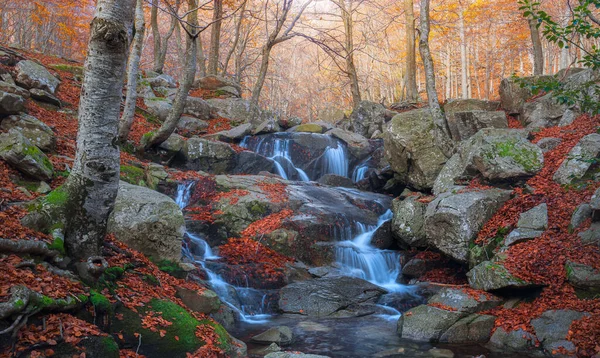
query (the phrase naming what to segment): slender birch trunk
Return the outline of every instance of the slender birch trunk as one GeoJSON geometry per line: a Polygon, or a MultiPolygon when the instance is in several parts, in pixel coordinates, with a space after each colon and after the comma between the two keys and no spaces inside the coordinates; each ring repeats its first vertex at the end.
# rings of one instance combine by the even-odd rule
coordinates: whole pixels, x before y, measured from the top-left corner
{"type": "Polygon", "coordinates": [[[416,80],[416,74],[417,68],[416,63],[415,24],[414,5],[413,0],[404,0],[405,13],[406,53],[407,53],[406,62],[405,86],[406,90],[406,99],[410,102],[414,102],[418,101],[418,94],[416,80]]]}

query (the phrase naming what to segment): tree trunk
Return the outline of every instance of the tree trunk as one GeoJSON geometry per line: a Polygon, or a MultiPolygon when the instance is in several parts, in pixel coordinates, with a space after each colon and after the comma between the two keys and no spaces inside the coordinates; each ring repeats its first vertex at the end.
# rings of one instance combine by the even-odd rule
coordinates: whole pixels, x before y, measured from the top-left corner
{"type": "Polygon", "coordinates": [[[70,257],[81,261],[101,253],[101,246],[105,237],[108,218],[113,208],[118,189],[120,165],[119,156],[119,149],[116,143],[123,83],[134,14],[135,0],[98,0],[95,17],[91,26],[88,53],[85,65],[85,74],[81,94],[79,110],[76,159],[70,175],[63,188],[68,193],[65,247],[70,257]]]}
{"type": "Polygon", "coordinates": [[[261,56],[262,56],[260,68],[258,76],[252,91],[251,102],[258,105],[260,97],[267,73],[269,64],[270,57],[270,53],[272,48],[271,44],[266,44],[263,48],[261,56]]]}
{"type": "Polygon", "coordinates": [[[143,46],[145,31],[145,23],[143,6],[144,0],[137,0],[135,16],[135,34],[133,44],[129,57],[126,99],[123,112],[119,126],[118,138],[120,143],[126,143],[135,114],[137,95],[137,85],[139,74],[139,65],[143,46]]]}
{"type": "Polygon", "coordinates": [[[467,64],[467,49],[465,35],[464,13],[465,12],[461,11],[459,17],[459,34],[460,38],[461,60],[461,86],[462,98],[464,99],[468,98],[468,87],[467,64]]]}
{"type": "Polygon", "coordinates": [[[230,49],[224,62],[223,69],[223,73],[226,74],[231,58],[235,52],[240,39],[241,29],[243,23],[245,10],[247,2],[247,0],[244,0],[240,9],[240,14],[237,20],[236,24],[236,28],[233,42],[230,49]]]}
{"type": "MultiPolygon", "coordinates": [[[[151,24],[154,41],[154,60],[153,71],[157,73],[163,73],[168,49],[168,43],[173,34],[178,23],[177,19],[173,16],[171,16],[171,21],[170,28],[163,38],[161,36],[158,25],[158,9],[157,9],[160,0],[154,0],[151,12],[151,24]]],[[[180,0],[176,0],[175,5],[175,9],[180,8],[180,0]]]]}
{"type": "Polygon", "coordinates": [[[211,38],[209,59],[207,71],[209,75],[217,75],[218,73],[219,58],[220,40],[223,9],[223,0],[214,0],[213,21],[211,32],[211,38]]]}
{"type": "Polygon", "coordinates": [[[429,14],[429,0],[421,0],[421,5],[420,22],[421,32],[419,42],[419,47],[422,60],[425,68],[426,88],[429,107],[433,118],[434,126],[434,135],[437,145],[447,157],[451,156],[454,150],[449,131],[446,119],[441,109],[436,89],[434,65],[429,46],[430,21],[429,14]]]}
{"type": "Polygon", "coordinates": [[[207,73],[206,60],[204,53],[204,49],[202,41],[202,37],[200,34],[197,39],[197,53],[198,69],[200,77],[205,77],[207,73]]]}
{"type": "Polygon", "coordinates": [[[542,44],[540,38],[539,30],[537,26],[538,22],[534,19],[530,19],[528,22],[532,40],[533,48],[534,69],[533,74],[537,76],[538,75],[543,75],[544,69],[544,57],[543,53],[542,44]]]}
{"type": "Polygon", "coordinates": [[[354,59],[354,44],[353,33],[354,27],[352,15],[352,5],[350,0],[350,8],[347,7],[344,0],[339,1],[341,12],[344,27],[345,45],[344,43],[346,55],[345,60],[346,68],[346,72],[349,79],[353,105],[353,108],[356,108],[361,100],[360,90],[357,72],[354,59]]]}
{"type": "MultiPolygon", "coordinates": [[[[186,52],[184,76],[176,93],[172,108],[166,120],[161,126],[149,139],[142,143],[145,149],[149,149],[165,141],[174,131],[184,111],[189,91],[193,84],[195,78],[197,61],[197,37],[200,35],[195,33],[198,22],[198,10],[189,13],[186,20],[189,24],[189,29],[186,33],[187,37],[186,42],[186,52]],[[189,34],[195,34],[193,37],[189,34]]],[[[188,0],[189,8],[194,9],[197,7],[196,0],[188,0]]]]}
{"type": "Polygon", "coordinates": [[[404,0],[405,16],[406,25],[405,23],[406,41],[406,72],[405,77],[406,99],[410,102],[418,102],[418,95],[416,79],[416,61],[415,28],[414,5],[412,0],[404,0]]]}

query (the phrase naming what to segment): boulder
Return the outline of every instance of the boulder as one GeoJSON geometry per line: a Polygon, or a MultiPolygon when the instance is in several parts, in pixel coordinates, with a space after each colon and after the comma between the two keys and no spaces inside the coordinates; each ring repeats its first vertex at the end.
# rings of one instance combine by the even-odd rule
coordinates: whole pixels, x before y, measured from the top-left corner
{"type": "Polygon", "coordinates": [[[273,119],[269,119],[264,121],[254,129],[253,133],[254,135],[271,133],[278,132],[282,129],[279,126],[278,122],[273,119]]]}
{"type": "Polygon", "coordinates": [[[458,262],[464,263],[468,262],[469,245],[483,226],[510,197],[511,191],[496,189],[480,190],[459,192],[455,194],[451,193],[446,193],[439,196],[427,206],[425,217],[425,230],[429,243],[458,262]]]}
{"type": "Polygon", "coordinates": [[[194,87],[199,88],[205,90],[221,92],[219,94],[223,92],[232,95],[236,97],[241,97],[241,86],[234,81],[229,79],[222,76],[214,75],[209,75],[199,79],[194,82],[194,87]]]}
{"type": "Polygon", "coordinates": [[[566,264],[567,280],[574,286],[578,288],[590,291],[596,292],[600,292],[600,271],[596,270],[592,267],[587,265],[576,263],[569,260],[566,264]]]}
{"type": "Polygon", "coordinates": [[[497,327],[491,337],[488,345],[492,350],[496,350],[505,354],[523,354],[528,353],[534,356],[539,356],[544,357],[544,355],[536,345],[537,341],[535,335],[532,334],[519,328],[508,332],[501,327],[497,327]]]}
{"type": "Polygon", "coordinates": [[[526,102],[523,107],[522,122],[527,128],[546,128],[556,126],[560,124],[570,124],[574,117],[572,112],[567,112],[569,106],[557,103],[553,93],[549,93],[542,97],[538,98],[531,102],[526,102]],[[568,117],[563,120],[563,116],[567,116],[568,117]]]}
{"type": "Polygon", "coordinates": [[[579,233],[578,236],[583,244],[586,245],[594,245],[600,247],[600,223],[594,221],[588,230],[579,233]]]}
{"type": "Polygon", "coordinates": [[[235,166],[236,160],[236,152],[228,144],[195,137],[193,137],[185,141],[182,151],[183,157],[185,161],[183,165],[188,169],[193,170],[200,170],[215,174],[220,174],[227,173],[235,166]]]}
{"type": "Polygon", "coordinates": [[[444,332],[439,339],[440,342],[454,344],[466,344],[487,343],[489,340],[495,323],[496,317],[490,315],[472,314],[459,320],[444,332]]]}
{"type": "Polygon", "coordinates": [[[161,74],[157,76],[152,78],[148,78],[148,82],[152,88],[164,87],[169,88],[176,88],[177,84],[174,78],[166,74],[161,74]]]}
{"type": "Polygon", "coordinates": [[[277,123],[283,130],[288,129],[298,125],[302,124],[302,119],[298,117],[292,116],[294,117],[289,117],[284,119],[283,117],[279,118],[277,123]]]}
{"type": "Polygon", "coordinates": [[[13,129],[17,130],[33,144],[43,151],[48,152],[54,150],[56,143],[56,137],[52,129],[35,117],[25,114],[17,115],[10,116],[2,120],[0,125],[0,129],[7,131],[13,129]]]}
{"type": "Polygon", "coordinates": [[[274,343],[280,346],[288,345],[292,343],[293,337],[292,331],[289,327],[285,326],[276,326],[278,327],[273,327],[264,332],[252,337],[251,340],[253,342],[266,345],[274,343]]]}
{"type": "MultiPolygon", "coordinates": [[[[254,125],[258,125],[262,122],[261,111],[259,107],[244,99],[238,98],[232,98],[218,99],[210,99],[206,101],[214,110],[220,118],[221,117],[226,118],[233,122],[238,124],[251,123],[254,125]]],[[[202,117],[197,117],[202,119],[202,117]]]]}
{"type": "Polygon", "coordinates": [[[543,153],[545,153],[554,149],[559,145],[562,143],[562,139],[558,138],[547,137],[539,140],[536,144],[541,148],[543,153]]]}
{"type": "MultiPolygon", "coordinates": [[[[488,126],[494,124],[501,125],[502,119],[495,115],[488,115],[482,112],[498,111],[500,104],[499,102],[475,99],[455,99],[447,102],[443,108],[446,115],[449,130],[453,139],[459,141],[468,138],[470,132],[476,133],[479,126],[487,122],[488,126]],[[462,130],[466,138],[461,138],[460,130],[462,130]],[[456,114],[461,113],[460,116],[456,114]]],[[[502,128],[507,128],[507,125],[502,128]]]]}
{"type": "Polygon", "coordinates": [[[46,181],[52,179],[54,173],[54,169],[52,164],[46,155],[37,147],[32,143],[17,129],[11,129],[6,133],[0,134],[0,157],[17,170],[35,179],[46,181]]]}
{"type": "Polygon", "coordinates": [[[145,181],[147,186],[155,191],[157,189],[160,182],[167,180],[169,175],[165,169],[165,167],[159,164],[155,163],[149,163],[145,170],[145,181]]]}
{"type": "Polygon", "coordinates": [[[486,292],[477,292],[469,291],[457,288],[444,288],[429,299],[428,304],[436,304],[451,308],[455,311],[464,312],[469,314],[489,310],[502,304],[502,299],[486,292]]]}
{"type": "Polygon", "coordinates": [[[589,206],[592,212],[591,211],[592,220],[594,223],[600,221],[600,188],[595,191],[595,192],[590,201],[589,206]]]}
{"type": "Polygon", "coordinates": [[[181,151],[185,143],[185,141],[183,137],[177,134],[173,133],[163,142],[158,146],[159,148],[164,150],[173,155],[178,152],[181,151]]]}
{"type": "Polygon", "coordinates": [[[54,76],[43,66],[35,62],[28,60],[23,60],[16,65],[17,75],[15,80],[19,86],[29,89],[37,88],[54,94],[60,83],[60,81],[54,76]]]}
{"type": "Polygon", "coordinates": [[[327,129],[321,125],[316,123],[308,123],[304,124],[301,124],[293,127],[287,130],[287,132],[294,133],[313,133],[320,134],[324,133],[327,129]]]}
{"type": "Polygon", "coordinates": [[[343,276],[328,277],[293,283],[282,288],[280,292],[279,307],[283,312],[318,317],[334,316],[341,311],[352,310],[354,306],[358,306],[364,303],[373,303],[383,294],[387,292],[383,289],[364,280],[358,278],[343,276]]]}
{"type": "Polygon", "coordinates": [[[360,101],[350,116],[350,122],[354,132],[368,138],[371,138],[375,131],[380,130],[382,133],[384,125],[395,113],[388,110],[382,105],[378,103],[367,101],[360,101]]]}
{"type": "Polygon", "coordinates": [[[425,274],[429,270],[432,268],[431,263],[425,260],[418,258],[413,258],[406,263],[402,267],[402,275],[411,278],[418,278],[425,274]]]}
{"type": "Polygon", "coordinates": [[[268,172],[272,173],[275,172],[275,165],[274,161],[259,154],[252,152],[248,151],[244,151],[237,154],[236,163],[235,167],[232,169],[231,173],[235,175],[257,175],[261,172],[268,172]]]}
{"type": "Polygon", "coordinates": [[[548,211],[547,204],[543,203],[523,213],[521,213],[517,224],[518,228],[534,230],[538,230],[542,231],[548,229],[548,211]]]}
{"type": "Polygon", "coordinates": [[[503,266],[501,262],[484,261],[476,266],[467,273],[468,282],[471,287],[475,289],[487,291],[495,291],[509,288],[512,289],[519,289],[536,287],[535,285],[514,276],[503,266]]]}
{"type": "Polygon", "coordinates": [[[391,232],[391,220],[388,220],[381,225],[374,233],[371,240],[370,245],[371,245],[381,250],[386,250],[393,246],[394,241],[391,232]]]}
{"type": "Polygon", "coordinates": [[[184,218],[180,208],[172,199],[165,195],[144,187],[129,184],[121,181],[114,209],[108,220],[108,232],[115,234],[116,239],[152,258],[157,261],[166,260],[179,261],[181,257],[181,248],[185,227],[184,218]]]}
{"type": "Polygon", "coordinates": [[[194,117],[186,116],[182,116],[179,121],[177,125],[177,129],[181,131],[198,132],[208,129],[209,125],[206,121],[194,117]]]}
{"type": "Polygon", "coordinates": [[[34,89],[29,90],[30,94],[30,97],[34,99],[35,100],[53,105],[57,107],[62,107],[62,103],[58,98],[46,91],[39,89],[34,88],[34,89]]]}
{"type": "Polygon", "coordinates": [[[252,123],[245,123],[230,129],[220,132],[204,137],[211,138],[230,143],[236,142],[240,142],[243,138],[252,133],[252,123]]]}
{"type": "Polygon", "coordinates": [[[445,332],[460,319],[468,315],[466,313],[457,311],[450,311],[427,305],[420,305],[404,313],[400,318],[397,325],[397,331],[401,338],[422,342],[438,342],[443,333],[445,332]]]}
{"type": "Polygon", "coordinates": [[[354,182],[349,178],[333,174],[328,174],[321,176],[317,181],[318,183],[326,185],[335,187],[339,187],[354,188],[355,186],[354,182]]]}
{"type": "Polygon", "coordinates": [[[578,228],[588,219],[592,217],[593,212],[591,207],[588,203],[583,203],[576,208],[573,213],[571,219],[570,225],[570,229],[574,230],[578,228]]]}
{"type": "Polygon", "coordinates": [[[172,102],[165,98],[155,97],[150,98],[145,98],[144,103],[147,108],[147,112],[156,117],[163,123],[167,118],[172,109],[172,102]]]}
{"type": "Polygon", "coordinates": [[[2,81],[0,81],[0,92],[5,92],[13,94],[24,98],[28,98],[30,97],[30,93],[29,91],[17,86],[13,83],[2,81]]]}
{"type": "Polygon", "coordinates": [[[21,96],[14,94],[2,91],[0,91],[0,117],[6,116],[8,115],[17,114],[25,109],[24,105],[25,101],[21,96]]]}
{"type": "Polygon", "coordinates": [[[543,234],[543,230],[537,230],[526,228],[517,228],[510,233],[504,240],[504,246],[509,246],[524,242],[539,237],[543,234]]]}
{"type": "Polygon", "coordinates": [[[355,157],[360,159],[366,157],[370,152],[370,143],[366,138],[359,134],[348,131],[339,128],[335,128],[326,132],[325,134],[330,135],[343,141],[347,146],[349,152],[355,157]]]}
{"type": "Polygon", "coordinates": [[[427,239],[424,226],[427,204],[419,202],[420,196],[414,195],[401,200],[398,198],[392,202],[393,217],[391,227],[393,237],[397,240],[400,247],[415,247],[424,248],[428,246],[427,239]]]}
{"type": "Polygon", "coordinates": [[[495,128],[504,129],[508,128],[508,121],[505,112],[501,111],[486,111],[475,110],[471,111],[454,113],[455,124],[456,128],[456,138],[452,138],[461,141],[469,138],[476,134],[480,129],[487,128],[495,128]]]}
{"type": "Polygon", "coordinates": [[[207,314],[217,313],[220,308],[221,302],[217,294],[213,291],[208,289],[198,290],[193,290],[182,287],[176,287],[176,296],[181,299],[182,303],[191,310],[198,313],[207,314]]]}
{"type": "Polygon", "coordinates": [[[564,185],[570,184],[575,180],[582,179],[586,174],[594,161],[600,154],[600,134],[593,133],[585,136],[579,142],[569,153],[555,173],[553,179],[558,183],[564,185]]]}
{"type": "Polygon", "coordinates": [[[551,310],[545,312],[537,318],[531,320],[531,324],[535,330],[536,337],[542,345],[545,351],[551,355],[554,355],[553,351],[559,346],[563,347],[574,356],[575,351],[575,347],[573,343],[567,340],[569,333],[570,327],[573,322],[582,318],[587,315],[585,313],[569,310],[551,310]]]}
{"type": "MultiPolygon", "coordinates": [[[[533,95],[531,91],[527,87],[523,87],[514,78],[506,78],[501,81],[499,90],[501,106],[509,115],[518,115],[522,114],[524,105],[533,95]]],[[[531,82],[541,79],[550,79],[550,76],[539,76],[535,77],[529,77],[523,80],[531,82]]]]}
{"type": "Polygon", "coordinates": [[[445,156],[435,143],[435,139],[433,135],[433,120],[429,109],[425,108],[399,114],[394,116],[384,133],[385,157],[391,167],[402,179],[407,185],[418,190],[428,190],[432,188],[437,177],[447,160],[445,156]]]}
{"type": "Polygon", "coordinates": [[[186,100],[186,104],[184,109],[184,113],[191,115],[201,120],[207,120],[211,119],[211,110],[212,110],[211,106],[208,102],[201,98],[194,97],[188,96],[186,100]]]}

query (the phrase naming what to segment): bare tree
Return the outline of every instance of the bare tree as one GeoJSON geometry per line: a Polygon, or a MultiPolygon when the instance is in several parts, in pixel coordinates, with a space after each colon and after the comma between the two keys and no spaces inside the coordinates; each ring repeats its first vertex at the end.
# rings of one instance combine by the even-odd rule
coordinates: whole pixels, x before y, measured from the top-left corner
{"type": "Polygon", "coordinates": [[[236,51],[239,43],[241,34],[241,30],[245,16],[245,12],[247,0],[242,1],[242,6],[240,10],[239,15],[236,21],[235,32],[233,42],[224,62],[223,69],[223,73],[226,74],[228,69],[229,63],[233,55],[236,51]]]}
{"type": "Polygon", "coordinates": [[[467,50],[465,30],[464,11],[461,9],[459,13],[459,34],[460,40],[461,62],[461,86],[462,98],[465,99],[469,97],[468,93],[469,93],[468,87],[469,87],[468,81],[467,66],[468,68],[467,59],[467,50]]]}
{"type": "Polygon", "coordinates": [[[415,102],[418,100],[418,95],[416,79],[416,74],[417,68],[416,61],[415,28],[415,21],[413,0],[404,0],[405,15],[406,57],[406,67],[405,80],[406,98],[408,101],[415,102]]]}
{"type": "Polygon", "coordinates": [[[122,90],[128,51],[134,15],[135,0],[98,0],[95,16],[91,25],[88,53],[85,65],[86,70],[80,99],[76,156],[73,168],[67,181],[62,188],[67,192],[68,202],[65,207],[67,219],[65,245],[70,256],[78,260],[85,260],[101,253],[101,246],[105,236],[108,218],[113,208],[118,189],[119,177],[119,148],[115,145],[119,118],[122,90]]]}
{"type": "Polygon", "coordinates": [[[135,16],[135,34],[131,51],[129,56],[129,60],[127,78],[127,84],[126,99],[119,126],[118,138],[120,143],[126,143],[134,117],[137,97],[137,88],[139,73],[139,65],[143,46],[145,31],[145,22],[143,4],[143,0],[137,0],[135,16]]]}
{"type": "Polygon", "coordinates": [[[209,58],[207,72],[210,75],[217,75],[218,73],[219,59],[221,28],[223,13],[223,0],[214,0],[213,15],[213,23],[211,29],[211,37],[209,58]]]}
{"type": "MultiPolygon", "coordinates": [[[[154,62],[153,71],[159,73],[163,73],[168,47],[168,43],[173,34],[178,23],[177,18],[172,16],[169,30],[167,32],[164,36],[161,36],[159,28],[158,13],[160,6],[160,0],[153,0],[151,12],[151,22],[154,44],[154,62]]],[[[176,0],[174,8],[178,9],[180,4],[180,0],[176,0]]]]}
{"type": "Polygon", "coordinates": [[[353,0],[341,0],[335,1],[331,1],[340,8],[344,27],[345,43],[344,41],[345,52],[346,72],[350,81],[350,86],[353,103],[353,107],[357,107],[361,100],[361,97],[358,76],[355,63],[354,54],[355,49],[354,44],[354,25],[353,16],[358,4],[355,4],[353,0]]]}
{"type": "Polygon", "coordinates": [[[542,45],[539,30],[539,24],[535,19],[531,19],[527,21],[529,26],[533,47],[533,51],[534,67],[533,74],[537,76],[538,75],[543,75],[544,69],[544,57],[542,45]]]}

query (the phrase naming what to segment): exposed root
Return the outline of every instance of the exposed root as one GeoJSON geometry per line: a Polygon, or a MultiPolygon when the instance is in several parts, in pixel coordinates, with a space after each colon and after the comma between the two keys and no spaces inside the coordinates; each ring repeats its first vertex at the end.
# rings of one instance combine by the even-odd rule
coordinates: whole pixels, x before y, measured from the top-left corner
{"type": "Polygon", "coordinates": [[[16,241],[5,239],[0,239],[0,252],[4,253],[9,252],[17,254],[28,254],[36,256],[40,256],[52,259],[56,257],[61,253],[55,250],[49,249],[46,243],[41,241],[29,240],[20,240],[16,241]]]}

